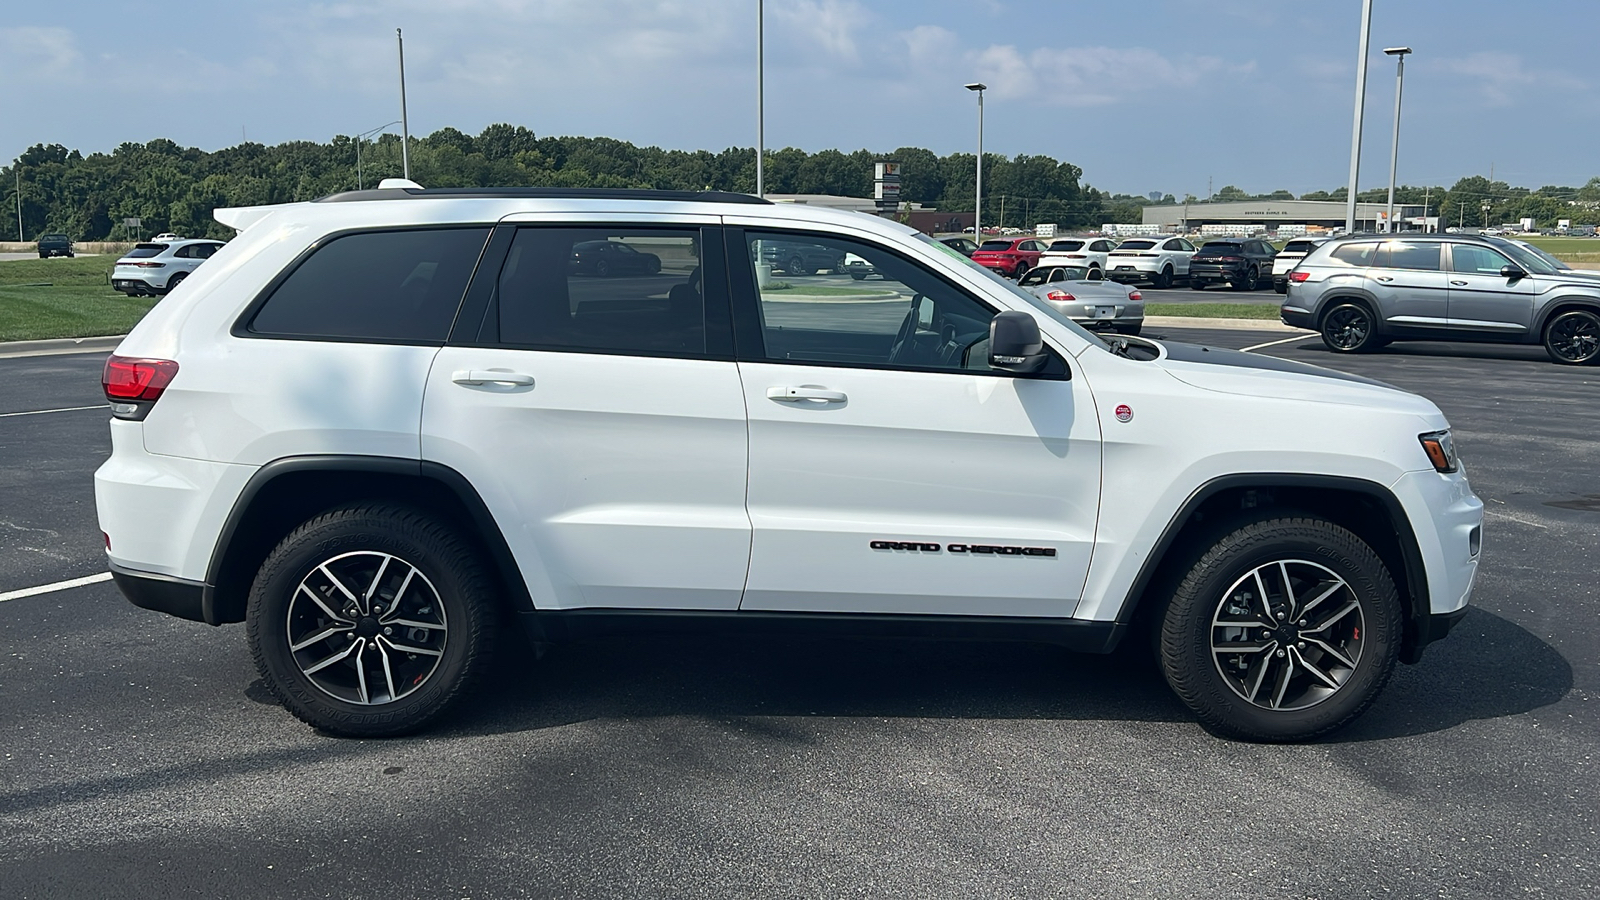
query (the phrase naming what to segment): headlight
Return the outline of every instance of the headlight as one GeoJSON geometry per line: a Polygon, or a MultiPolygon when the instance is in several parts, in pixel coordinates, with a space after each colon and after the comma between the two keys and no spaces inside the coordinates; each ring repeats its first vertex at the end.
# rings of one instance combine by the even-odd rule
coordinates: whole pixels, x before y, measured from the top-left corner
{"type": "Polygon", "coordinates": [[[1434,468],[1441,473],[1455,473],[1458,468],[1458,462],[1449,430],[1419,434],[1419,440],[1434,468]]]}

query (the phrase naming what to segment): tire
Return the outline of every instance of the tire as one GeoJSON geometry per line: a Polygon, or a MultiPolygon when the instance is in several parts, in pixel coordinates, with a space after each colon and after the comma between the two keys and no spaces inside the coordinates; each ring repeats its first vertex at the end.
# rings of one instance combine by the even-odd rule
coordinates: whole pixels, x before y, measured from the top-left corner
{"type": "Polygon", "coordinates": [[[1156,289],[1166,289],[1171,287],[1173,282],[1173,269],[1169,266],[1165,266],[1161,270],[1152,280],[1152,286],[1156,289]]]}
{"type": "Polygon", "coordinates": [[[1194,291],[1203,291],[1207,283],[1202,280],[1198,280],[1191,277],[1190,282],[1190,289],[1194,291]]]}
{"type": "Polygon", "coordinates": [[[863,274],[852,273],[850,277],[856,281],[864,281],[867,276],[863,274]]]}
{"type": "Polygon", "coordinates": [[[437,720],[466,693],[489,664],[494,638],[493,593],[482,563],[455,533],[416,509],[384,502],[339,507],[305,522],[280,542],[259,568],[248,598],[246,621],[252,655],[265,684],[292,714],[323,732],[348,737],[382,737],[413,732],[437,720]],[[372,600],[395,600],[401,601],[386,611],[372,600]],[[380,585],[372,598],[362,585],[380,585]]]}
{"type": "Polygon", "coordinates": [[[653,275],[659,274],[661,270],[661,263],[659,258],[653,258],[647,261],[646,268],[646,274],[653,275]]]}
{"type": "Polygon", "coordinates": [[[1376,349],[1384,343],[1375,333],[1375,321],[1371,312],[1365,305],[1358,303],[1342,303],[1325,313],[1319,330],[1324,344],[1331,350],[1342,353],[1359,353],[1376,349]]]}
{"type": "Polygon", "coordinates": [[[1012,276],[1016,280],[1020,281],[1023,276],[1030,270],[1029,264],[1025,261],[1019,261],[1012,276]]]}
{"type": "Polygon", "coordinates": [[[814,274],[814,270],[805,264],[803,258],[797,256],[790,259],[785,266],[785,270],[787,274],[795,276],[809,276],[814,274]]]}
{"type": "Polygon", "coordinates": [[[165,288],[164,293],[169,293],[185,280],[187,273],[180,272],[173,275],[169,280],[165,288]]]}
{"type": "Polygon", "coordinates": [[[51,254],[44,252],[39,252],[39,259],[45,259],[50,258],[51,254]]]}
{"type": "Polygon", "coordinates": [[[1252,268],[1247,271],[1242,279],[1231,283],[1232,289],[1236,291],[1253,291],[1259,280],[1259,276],[1256,269],[1252,268]]]}
{"type": "Polygon", "coordinates": [[[598,277],[608,277],[610,272],[610,265],[604,260],[597,260],[594,265],[594,274],[598,277]]]}
{"type": "Polygon", "coordinates": [[[1159,643],[1162,665],[1169,685],[1210,732],[1237,739],[1270,742],[1306,740],[1348,724],[1370,705],[1390,677],[1398,657],[1402,632],[1400,600],[1390,573],[1375,552],[1352,532],[1320,518],[1284,517],[1247,524],[1219,539],[1199,558],[1180,583],[1163,616],[1159,643]]]}
{"type": "Polygon", "coordinates": [[[1116,326],[1115,329],[1118,333],[1126,335],[1135,336],[1139,335],[1142,330],[1142,323],[1137,324],[1116,326]]]}
{"type": "Polygon", "coordinates": [[[1555,363],[1570,365],[1587,365],[1600,361],[1600,316],[1589,310],[1576,309],[1562,312],[1552,318],[1544,329],[1543,343],[1548,354],[1555,363]]]}

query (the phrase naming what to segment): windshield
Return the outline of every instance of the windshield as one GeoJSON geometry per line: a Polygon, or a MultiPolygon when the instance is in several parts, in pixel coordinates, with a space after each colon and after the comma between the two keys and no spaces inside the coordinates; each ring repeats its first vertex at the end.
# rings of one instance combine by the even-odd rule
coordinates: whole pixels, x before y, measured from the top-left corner
{"type": "Polygon", "coordinates": [[[1085,245],[1085,241],[1077,240],[1064,240],[1051,243],[1047,249],[1051,252],[1058,252],[1075,251],[1080,249],[1085,245]]]}
{"type": "Polygon", "coordinates": [[[1155,241],[1145,240],[1129,240],[1118,245],[1117,250],[1142,250],[1149,249],[1155,246],[1155,241]]]}
{"type": "Polygon", "coordinates": [[[1512,257],[1512,259],[1529,272],[1535,274],[1553,275],[1559,273],[1559,269],[1555,266],[1527,248],[1513,241],[1494,241],[1496,247],[1512,257]]]}
{"type": "Polygon", "coordinates": [[[925,235],[917,234],[917,238],[925,243],[936,247],[947,256],[979,272],[996,284],[1002,287],[1012,296],[1021,300],[1026,307],[1063,326],[1084,339],[1089,345],[1110,352],[1102,339],[1076,323],[1069,317],[1029,291],[1022,288],[946,245],[925,235]]]}
{"type": "Polygon", "coordinates": [[[1554,268],[1559,271],[1570,271],[1570,266],[1539,247],[1524,242],[1518,241],[1515,244],[1534,254],[1544,260],[1554,268]]]}

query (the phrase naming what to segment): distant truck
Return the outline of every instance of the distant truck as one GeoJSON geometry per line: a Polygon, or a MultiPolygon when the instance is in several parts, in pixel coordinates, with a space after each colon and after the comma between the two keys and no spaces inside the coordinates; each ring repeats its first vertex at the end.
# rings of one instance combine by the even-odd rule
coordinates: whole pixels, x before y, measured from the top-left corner
{"type": "Polygon", "coordinates": [[[40,236],[37,243],[38,254],[41,259],[57,256],[74,257],[73,243],[67,234],[59,233],[50,233],[40,236]]]}

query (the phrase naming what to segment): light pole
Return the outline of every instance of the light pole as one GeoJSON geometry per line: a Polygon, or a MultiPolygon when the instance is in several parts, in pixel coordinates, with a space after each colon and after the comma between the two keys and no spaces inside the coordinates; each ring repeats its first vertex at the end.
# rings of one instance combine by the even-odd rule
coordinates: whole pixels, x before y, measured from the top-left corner
{"type": "Polygon", "coordinates": [[[1384,54],[1397,57],[1397,82],[1395,102],[1390,174],[1387,203],[1387,226],[1390,233],[1395,232],[1394,217],[1394,202],[1402,94],[1403,88],[1404,57],[1413,52],[1410,47],[1392,47],[1384,49],[1384,54]]]}
{"type": "Polygon", "coordinates": [[[976,92],[978,97],[978,144],[975,194],[974,243],[982,244],[981,227],[982,170],[983,150],[983,94],[987,86],[980,82],[965,84],[966,89],[976,92]]]}
{"type": "Polygon", "coordinates": [[[361,159],[361,143],[364,138],[381,132],[396,124],[400,124],[399,120],[396,120],[362,133],[355,137],[356,151],[356,157],[358,173],[358,191],[363,187],[361,159]]]}
{"type": "Polygon", "coordinates": [[[399,65],[399,79],[402,119],[402,154],[403,178],[410,180],[408,144],[409,140],[405,86],[403,44],[403,36],[400,29],[396,28],[399,65]]]}
{"type": "Polygon", "coordinates": [[[764,198],[764,25],[764,0],[758,0],[758,42],[757,46],[758,90],[758,132],[756,170],[756,192],[758,197],[764,198]]]}
{"type": "Polygon", "coordinates": [[[1372,0],[1364,0],[1362,16],[1355,101],[1353,130],[1349,172],[1346,223],[1346,234],[1355,232],[1357,202],[1356,198],[1362,134],[1367,57],[1370,35],[1372,0]]]}

